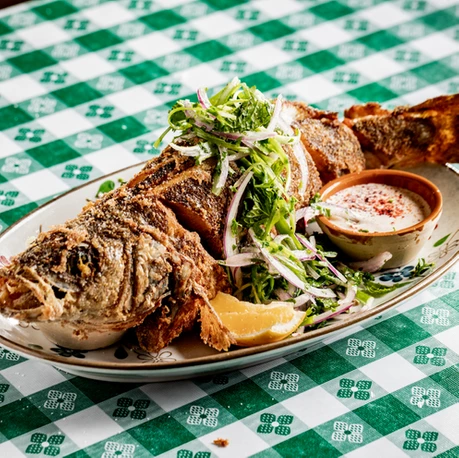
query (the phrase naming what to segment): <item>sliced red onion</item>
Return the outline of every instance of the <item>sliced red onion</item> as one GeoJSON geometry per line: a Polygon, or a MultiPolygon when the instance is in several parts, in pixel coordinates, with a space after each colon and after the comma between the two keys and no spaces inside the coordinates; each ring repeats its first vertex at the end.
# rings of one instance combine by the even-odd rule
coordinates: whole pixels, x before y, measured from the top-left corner
{"type": "Polygon", "coordinates": [[[232,274],[236,288],[239,289],[242,287],[243,279],[242,269],[239,267],[235,267],[237,268],[231,269],[232,273],[232,274]]]}
{"type": "Polygon", "coordinates": [[[293,153],[299,164],[300,171],[301,177],[301,183],[298,191],[301,196],[305,193],[309,180],[309,169],[306,158],[304,145],[300,142],[295,143],[292,147],[293,153]]]}
{"type": "Polygon", "coordinates": [[[274,131],[277,126],[279,118],[280,113],[282,109],[283,102],[282,97],[282,95],[278,95],[273,113],[273,114],[267,128],[268,131],[274,131]]]}
{"type": "Polygon", "coordinates": [[[362,270],[365,272],[374,273],[381,269],[386,262],[392,258],[392,254],[386,251],[381,253],[366,261],[356,262],[350,263],[351,267],[356,270],[362,270]]]}
{"type": "Polygon", "coordinates": [[[342,313],[348,310],[352,305],[342,305],[338,307],[333,311],[328,311],[323,313],[319,315],[314,318],[313,323],[312,323],[307,326],[318,324],[326,320],[341,314],[342,313]]]}
{"type": "Polygon", "coordinates": [[[315,296],[316,297],[331,298],[335,298],[337,296],[336,295],[332,289],[328,288],[320,288],[314,287],[310,285],[306,285],[306,287],[305,291],[315,296]]]}
{"type": "Polygon", "coordinates": [[[206,91],[204,88],[199,88],[197,91],[197,96],[200,104],[205,110],[209,110],[211,106],[211,104],[206,91]]]}
{"type": "Polygon", "coordinates": [[[305,266],[308,273],[314,280],[316,280],[320,278],[320,276],[312,267],[307,264],[305,266]]]}
{"type": "Polygon", "coordinates": [[[0,267],[4,267],[10,265],[11,263],[9,259],[3,255],[0,255],[0,267]]]}
{"type": "Polygon", "coordinates": [[[282,301],[287,301],[291,299],[292,297],[288,292],[279,288],[280,289],[276,289],[274,292],[278,298],[282,301]]]}
{"type": "Polygon", "coordinates": [[[305,224],[317,215],[317,212],[313,208],[309,206],[310,207],[304,207],[297,211],[296,212],[295,217],[297,223],[300,219],[304,218],[305,224]]]}
{"type": "Polygon", "coordinates": [[[299,261],[304,262],[302,261],[313,260],[315,257],[316,256],[312,253],[305,250],[292,250],[292,253],[299,261]]]}
{"type": "Polygon", "coordinates": [[[242,139],[244,135],[239,133],[228,133],[224,132],[214,131],[213,134],[218,136],[224,138],[237,141],[237,140],[242,139]]]}
{"type": "MultiPolygon", "coordinates": [[[[224,156],[221,165],[220,175],[219,175],[216,183],[214,188],[216,193],[219,194],[220,192],[223,188],[226,182],[228,176],[229,170],[229,161],[227,156],[224,156]]],[[[220,148],[219,146],[220,154],[222,154],[222,152],[220,148]]]]}
{"type": "Polygon", "coordinates": [[[351,220],[355,222],[359,222],[362,221],[362,217],[360,217],[357,213],[350,209],[342,206],[327,202],[321,202],[320,207],[330,210],[332,212],[332,216],[336,216],[351,220]]]}
{"type": "Polygon", "coordinates": [[[210,123],[206,123],[196,118],[195,121],[195,125],[199,127],[203,127],[207,132],[211,132],[214,128],[214,124],[210,123]]]}
{"type": "Polygon", "coordinates": [[[210,150],[206,151],[203,147],[203,144],[192,146],[181,146],[174,143],[168,144],[175,150],[179,151],[182,155],[190,157],[199,157],[203,160],[209,158],[214,154],[210,150]]]}
{"type": "Polygon", "coordinates": [[[315,303],[315,299],[313,295],[308,293],[304,293],[299,296],[295,298],[294,299],[295,306],[301,306],[305,304],[310,301],[315,303]]]}
{"type": "Polygon", "coordinates": [[[346,305],[352,305],[354,304],[357,290],[355,286],[349,286],[347,289],[346,294],[342,299],[338,300],[338,303],[343,306],[346,305]]]}
{"type": "Polygon", "coordinates": [[[306,290],[306,286],[304,282],[293,272],[285,266],[273,256],[269,252],[266,248],[264,248],[257,238],[253,230],[249,228],[249,233],[252,239],[255,244],[260,250],[263,256],[267,262],[273,269],[290,283],[296,287],[302,290],[306,290]]]}
{"type": "Polygon", "coordinates": [[[347,281],[346,277],[342,274],[324,257],[315,249],[313,245],[308,242],[305,238],[297,234],[297,237],[300,242],[301,243],[307,248],[314,252],[317,258],[326,264],[329,269],[341,282],[346,283],[347,283],[347,281]]]}
{"type": "Polygon", "coordinates": [[[274,239],[274,243],[275,242],[279,244],[284,240],[290,237],[289,236],[288,234],[279,234],[281,235],[277,235],[274,239]]]}
{"type": "Polygon", "coordinates": [[[234,195],[230,204],[228,212],[225,223],[224,240],[224,250],[225,258],[228,258],[234,255],[235,253],[233,246],[237,244],[236,239],[232,232],[232,221],[236,218],[238,211],[239,205],[245,190],[249,182],[253,175],[253,171],[248,171],[240,178],[242,179],[239,186],[237,191],[234,195]]]}
{"type": "Polygon", "coordinates": [[[236,161],[249,155],[250,155],[250,153],[246,153],[241,152],[228,156],[228,160],[231,162],[236,161]]]}
{"type": "Polygon", "coordinates": [[[238,253],[228,258],[224,261],[221,263],[229,267],[240,267],[249,266],[253,264],[254,264],[254,259],[256,260],[257,259],[254,253],[238,253]]]}

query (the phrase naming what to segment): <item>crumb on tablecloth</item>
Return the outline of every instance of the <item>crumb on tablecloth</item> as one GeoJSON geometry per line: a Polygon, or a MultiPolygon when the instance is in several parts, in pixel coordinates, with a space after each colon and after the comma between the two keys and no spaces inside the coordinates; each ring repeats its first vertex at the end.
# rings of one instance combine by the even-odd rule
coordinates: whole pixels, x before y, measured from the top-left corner
{"type": "Polygon", "coordinates": [[[219,447],[225,447],[229,445],[229,441],[226,439],[218,438],[213,441],[213,444],[218,446],[219,447]]]}

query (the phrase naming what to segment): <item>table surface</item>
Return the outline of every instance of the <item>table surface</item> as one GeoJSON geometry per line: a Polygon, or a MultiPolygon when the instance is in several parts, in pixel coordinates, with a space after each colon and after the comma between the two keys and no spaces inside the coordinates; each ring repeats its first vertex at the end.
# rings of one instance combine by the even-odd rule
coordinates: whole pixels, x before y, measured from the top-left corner
{"type": "MultiPolygon", "coordinates": [[[[191,95],[198,86],[218,87],[236,75],[273,97],[280,92],[289,99],[304,100],[320,108],[339,111],[357,102],[380,101],[387,107],[415,103],[440,94],[459,92],[459,7],[456,0],[406,0],[387,2],[376,0],[266,0],[260,1],[226,0],[119,0],[58,0],[27,3],[0,11],[0,223],[3,230],[26,213],[68,189],[128,165],[145,160],[158,152],[151,146],[165,123],[165,115],[173,100],[191,95]]],[[[324,457],[459,457],[459,270],[458,266],[421,294],[383,316],[379,323],[357,329],[297,358],[283,358],[262,366],[199,380],[139,385],[98,382],[71,376],[39,362],[29,361],[0,347],[0,456],[146,457],[151,455],[176,458],[313,456],[324,457]],[[217,438],[229,439],[229,445],[221,449],[212,443],[217,438]]]]}

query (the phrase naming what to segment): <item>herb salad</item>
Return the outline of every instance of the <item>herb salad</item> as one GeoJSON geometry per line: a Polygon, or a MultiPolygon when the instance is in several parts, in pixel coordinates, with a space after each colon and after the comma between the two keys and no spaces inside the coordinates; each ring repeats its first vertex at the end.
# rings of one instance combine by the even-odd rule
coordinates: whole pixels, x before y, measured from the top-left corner
{"type": "MultiPolygon", "coordinates": [[[[302,325],[321,326],[329,319],[341,313],[371,307],[373,298],[391,292],[401,285],[385,286],[376,282],[372,274],[354,270],[336,259],[337,253],[326,248],[328,241],[321,235],[307,235],[297,230],[298,222],[303,219],[306,226],[317,215],[330,213],[333,209],[315,197],[309,207],[294,211],[298,200],[291,191],[292,172],[287,149],[291,151],[298,165],[300,178],[296,195],[304,195],[308,182],[308,168],[299,131],[293,129],[283,118],[281,96],[273,103],[254,87],[250,87],[236,78],[209,99],[206,89],[197,90],[198,101],[180,100],[170,110],[168,118],[169,127],[156,142],[157,147],[170,130],[177,134],[169,146],[200,164],[211,158],[216,162],[213,178],[213,192],[218,195],[227,186],[231,186],[233,196],[227,215],[224,236],[225,259],[221,263],[227,266],[235,297],[255,303],[268,303],[279,300],[292,302],[299,308],[306,310],[306,318],[302,325]],[[230,185],[228,179],[234,175],[235,183],[230,185]]],[[[431,266],[424,263],[414,271],[420,275],[431,266]]]]}

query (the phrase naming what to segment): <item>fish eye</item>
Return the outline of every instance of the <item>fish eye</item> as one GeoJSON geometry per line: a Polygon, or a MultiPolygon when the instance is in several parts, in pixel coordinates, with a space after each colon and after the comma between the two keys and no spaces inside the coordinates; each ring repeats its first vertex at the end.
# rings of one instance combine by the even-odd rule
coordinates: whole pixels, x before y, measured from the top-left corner
{"type": "Polygon", "coordinates": [[[78,276],[83,278],[87,278],[92,276],[96,272],[98,268],[97,255],[96,250],[92,246],[85,244],[81,244],[70,252],[68,256],[67,263],[67,269],[68,273],[74,276],[78,276]]]}

